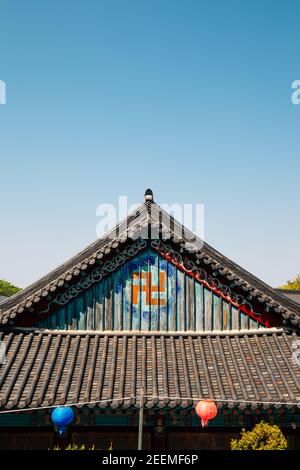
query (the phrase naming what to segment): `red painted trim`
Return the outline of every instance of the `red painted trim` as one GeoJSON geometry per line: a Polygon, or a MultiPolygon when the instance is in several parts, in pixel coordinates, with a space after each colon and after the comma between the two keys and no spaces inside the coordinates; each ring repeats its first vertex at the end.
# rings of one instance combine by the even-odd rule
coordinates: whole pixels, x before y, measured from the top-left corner
{"type": "Polygon", "coordinates": [[[207,281],[200,279],[192,272],[185,269],[183,265],[180,264],[175,261],[169,256],[163,253],[158,249],[154,248],[163,258],[170,262],[182,271],[199,282],[203,285],[208,288],[214,293],[232,305],[240,311],[261,324],[266,327],[270,328],[271,326],[268,319],[263,319],[251,309],[247,308],[248,305],[242,304],[244,305],[239,305],[234,302],[230,297],[223,294],[220,290],[209,285],[207,281]]]}

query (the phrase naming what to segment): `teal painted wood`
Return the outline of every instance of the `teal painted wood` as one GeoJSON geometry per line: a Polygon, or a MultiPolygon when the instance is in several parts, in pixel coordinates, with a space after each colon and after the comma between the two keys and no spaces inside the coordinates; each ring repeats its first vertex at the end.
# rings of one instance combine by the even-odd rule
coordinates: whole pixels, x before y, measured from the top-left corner
{"type": "Polygon", "coordinates": [[[93,285],[91,288],[87,290],[85,297],[86,297],[86,309],[87,315],[86,328],[89,330],[94,330],[95,308],[94,310],[95,302],[95,290],[93,285]]]}
{"type": "Polygon", "coordinates": [[[113,317],[114,315],[113,328],[115,330],[122,330],[122,292],[123,288],[122,281],[122,271],[120,270],[115,273],[115,275],[113,278],[113,317]]]}
{"type": "Polygon", "coordinates": [[[167,307],[168,317],[167,315],[168,324],[167,326],[169,331],[176,331],[176,302],[177,298],[176,293],[176,269],[174,265],[168,262],[168,272],[167,277],[168,281],[167,292],[167,307]]]}
{"type": "Polygon", "coordinates": [[[191,279],[187,278],[186,278],[184,283],[185,295],[184,293],[185,299],[184,305],[185,309],[185,330],[190,330],[190,295],[189,297],[190,291],[189,286],[191,279]]]}
{"type": "Polygon", "coordinates": [[[130,266],[128,262],[126,265],[122,267],[123,283],[123,310],[122,314],[123,322],[123,330],[131,330],[132,324],[132,313],[131,309],[132,301],[132,290],[131,275],[130,266]]]}
{"type": "Polygon", "coordinates": [[[237,308],[233,307],[231,307],[231,311],[232,327],[233,330],[239,330],[240,328],[240,312],[237,308]]]}
{"type": "Polygon", "coordinates": [[[151,331],[157,331],[159,327],[159,307],[158,303],[159,301],[159,297],[158,292],[154,290],[154,286],[159,286],[159,257],[155,255],[154,256],[150,255],[150,263],[151,275],[149,284],[149,288],[152,295],[150,293],[151,321],[151,331]]]}
{"type": "Polygon", "coordinates": [[[226,330],[231,330],[231,306],[224,300],[222,300],[222,311],[223,329],[226,330]]]}
{"type": "MultiPolygon", "coordinates": [[[[50,329],[56,329],[58,326],[57,321],[59,317],[59,315],[57,314],[55,314],[50,317],[50,326],[49,324],[50,329]]],[[[63,314],[63,309],[60,309],[61,313],[59,314],[63,314]]]]}
{"type": "Polygon", "coordinates": [[[240,323],[242,331],[244,329],[249,329],[249,316],[248,316],[241,312],[240,315],[241,315],[240,318],[240,323]]]}
{"type": "Polygon", "coordinates": [[[163,258],[159,256],[159,275],[160,277],[158,285],[159,287],[159,314],[158,318],[159,322],[159,330],[166,331],[168,326],[167,317],[167,304],[168,300],[167,295],[167,261],[163,258]]]}
{"type": "Polygon", "coordinates": [[[75,302],[70,302],[66,305],[65,310],[66,318],[67,328],[65,329],[71,329],[72,325],[72,311],[74,303],[75,302]]]}
{"type": "Polygon", "coordinates": [[[197,282],[195,282],[195,329],[198,331],[203,331],[204,329],[204,290],[203,285],[197,282]]]}
{"type": "Polygon", "coordinates": [[[99,284],[95,284],[94,288],[95,300],[95,316],[94,325],[95,329],[98,329],[102,331],[104,328],[104,309],[103,284],[101,283],[97,283],[99,284]]]}
{"type": "Polygon", "coordinates": [[[205,313],[205,321],[204,330],[206,331],[210,331],[213,329],[212,320],[213,303],[212,300],[212,292],[206,288],[204,289],[205,313]]]}
{"type": "Polygon", "coordinates": [[[259,323],[244,314],[206,287],[177,268],[173,264],[161,257],[155,251],[145,250],[113,273],[79,294],[63,306],[57,309],[55,313],[39,323],[40,328],[78,330],[76,329],[101,330],[176,331],[202,331],[259,328],[259,323]]]}
{"type": "Polygon", "coordinates": [[[130,262],[130,268],[132,275],[131,282],[132,280],[132,330],[140,330],[140,314],[141,310],[142,290],[143,280],[142,282],[140,269],[139,256],[137,259],[130,262]]]}
{"type": "MultiPolygon", "coordinates": [[[[150,320],[151,316],[150,307],[146,301],[146,292],[142,292],[141,307],[141,330],[149,330],[150,326],[150,320]]],[[[151,272],[149,262],[149,254],[148,249],[146,252],[140,255],[140,262],[141,270],[140,270],[142,278],[141,279],[143,286],[147,285],[150,273],[151,272]]]]}
{"type": "Polygon", "coordinates": [[[186,289],[186,303],[185,301],[186,309],[186,329],[189,330],[194,331],[195,329],[195,314],[194,293],[194,279],[192,278],[186,277],[186,283],[185,281],[186,289]]]}
{"type": "Polygon", "coordinates": [[[258,322],[254,320],[251,318],[249,320],[249,328],[252,329],[257,328],[258,326],[258,322]]]}
{"type": "Polygon", "coordinates": [[[65,308],[62,308],[61,313],[58,315],[55,316],[57,317],[56,320],[58,329],[66,329],[66,323],[65,312],[65,308]]]}
{"type": "Polygon", "coordinates": [[[84,294],[80,294],[78,297],[78,300],[76,304],[77,308],[78,330],[85,330],[86,328],[86,322],[87,316],[85,308],[85,296],[84,294]]]}
{"type": "Polygon", "coordinates": [[[113,278],[114,277],[110,276],[105,279],[105,329],[108,330],[112,330],[113,328],[113,278]]]}
{"type": "Polygon", "coordinates": [[[213,303],[214,301],[213,310],[214,313],[213,318],[213,329],[218,330],[222,330],[223,328],[223,318],[222,303],[222,299],[218,296],[214,294],[213,297],[213,303]]]}
{"type": "Polygon", "coordinates": [[[186,329],[186,323],[185,300],[185,277],[184,273],[179,270],[177,270],[177,330],[180,331],[185,331],[186,329]]]}

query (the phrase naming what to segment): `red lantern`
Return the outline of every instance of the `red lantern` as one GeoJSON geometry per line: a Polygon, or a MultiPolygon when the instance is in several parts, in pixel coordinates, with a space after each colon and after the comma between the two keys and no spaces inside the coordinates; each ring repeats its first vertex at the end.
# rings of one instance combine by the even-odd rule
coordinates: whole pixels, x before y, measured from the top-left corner
{"type": "Polygon", "coordinates": [[[201,423],[202,427],[204,427],[208,425],[209,420],[210,420],[216,417],[217,413],[217,407],[215,403],[211,400],[207,399],[208,400],[202,400],[198,402],[195,409],[197,414],[201,419],[201,423]]]}

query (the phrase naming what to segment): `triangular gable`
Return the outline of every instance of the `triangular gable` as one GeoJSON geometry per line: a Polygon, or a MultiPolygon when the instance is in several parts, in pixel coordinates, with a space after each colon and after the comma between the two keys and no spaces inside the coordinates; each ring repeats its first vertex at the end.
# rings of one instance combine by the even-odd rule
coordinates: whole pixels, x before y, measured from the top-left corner
{"type": "Polygon", "coordinates": [[[147,202],[124,221],[114,231],[114,235],[110,234],[105,238],[97,241],[66,263],[30,287],[10,298],[0,304],[0,323],[5,324],[12,322],[24,325],[35,323],[41,312],[48,308],[49,303],[59,295],[64,296],[70,287],[74,287],[78,281],[84,282],[94,270],[106,263],[111,267],[111,261],[116,258],[119,262],[128,247],[131,256],[135,245],[140,244],[139,251],[149,244],[170,262],[177,266],[178,270],[185,271],[189,278],[195,278],[203,287],[212,291],[225,302],[259,322],[269,325],[271,320],[281,324],[282,319],[293,326],[297,326],[300,319],[300,312],[299,305],[285,297],[222,255],[207,244],[201,241],[185,228],[173,219],[156,204],[147,202]],[[139,237],[146,238],[153,230],[161,239],[157,241],[153,240],[135,239],[139,237]],[[165,246],[169,246],[176,254],[172,257],[165,246]],[[208,276],[209,280],[201,278],[202,274],[208,276]],[[182,259],[177,263],[178,253],[182,259]],[[169,223],[165,225],[164,221],[169,219],[169,223]],[[195,268],[190,269],[191,262],[195,268]],[[260,312],[260,319],[256,314],[260,312]]]}
{"type": "MultiPolygon", "coordinates": [[[[233,294],[226,293],[211,287],[208,282],[190,274],[176,266],[174,262],[161,254],[150,245],[128,261],[98,281],[99,273],[92,271],[89,277],[84,278],[75,285],[69,288],[64,294],[54,298],[40,314],[43,319],[48,311],[55,310],[52,314],[38,323],[38,327],[53,329],[84,330],[171,331],[201,331],[224,330],[239,330],[257,328],[262,325],[269,327],[275,325],[274,321],[252,311],[248,303],[248,312],[242,311],[246,301],[241,299],[233,298],[233,294]]],[[[110,269],[116,265],[112,260],[110,269]]]]}

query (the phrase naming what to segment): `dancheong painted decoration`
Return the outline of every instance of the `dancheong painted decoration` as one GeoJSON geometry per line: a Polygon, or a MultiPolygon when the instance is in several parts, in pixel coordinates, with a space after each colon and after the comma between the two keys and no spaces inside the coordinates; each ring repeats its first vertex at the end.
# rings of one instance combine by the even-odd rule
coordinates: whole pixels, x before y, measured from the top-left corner
{"type": "Polygon", "coordinates": [[[153,200],[152,192],[148,190],[145,195],[145,202],[116,228],[115,234],[98,240],[74,257],[29,287],[0,303],[0,339],[6,355],[0,366],[0,448],[48,448],[69,443],[108,448],[112,441],[114,449],[130,449],[142,444],[144,449],[207,449],[228,448],[231,437],[243,427],[250,428],[262,419],[280,425],[288,439],[290,449],[300,447],[300,385],[299,340],[300,306],[294,298],[272,288],[196,237],[162,210],[153,200]],[[51,418],[54,409],[61,410],[62,406],[70,407],[74,415],[69,425],[61,424],[62,437],[55,432],[51,418]],[[215,416],[204,430],[200,426],[195,406],[200,402],[206,404],[199,414],[205,420],[215,416]],[[140,409],[144,414],[143,439],[138,439],[138,425],[140,409]],[[207,403],[213,403],[213,409],[206,409],[207,403]]]}
{"type": "MultiPolygon", "coordinates": [[[[121,265],[112,261],[110,271],[99,280],[95,273],[99,268],[92,272],[90,276],[77,284],[77,290],[73,287],[49,301],[47,308],[41,312],[42,316],[54,306],[58,307],[55,315],[51,315],[40,321],[39,325],[46,328],[107,330],[198,331],[245,329],[269,325],[269,320],[253,312],[250,302],[241,296],[234,296],[229,289],[225,290],[223,286],[213,287],[209,285],[209,277],[203,269],[198,277],[173,263],[156,249],[166,246],[153,241],[145,246],[136,243],[136,249],[141,248],[141,251],[130,260],[121,265]]],[[[212,278],[211,283],[215,282],[212,278]]]]}

